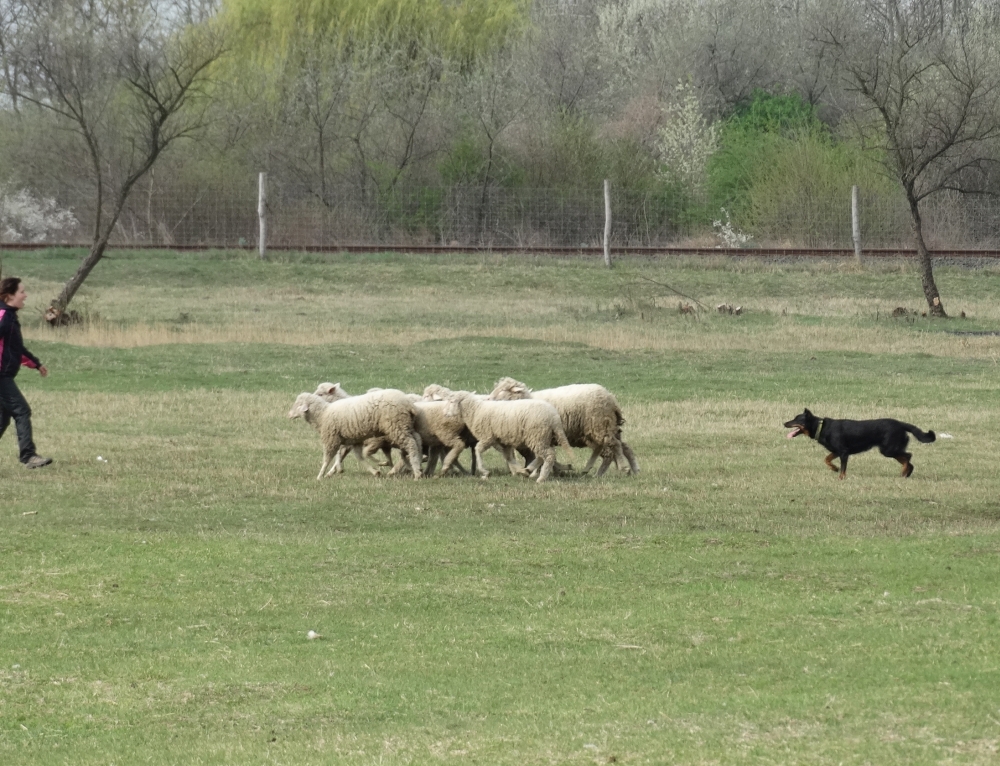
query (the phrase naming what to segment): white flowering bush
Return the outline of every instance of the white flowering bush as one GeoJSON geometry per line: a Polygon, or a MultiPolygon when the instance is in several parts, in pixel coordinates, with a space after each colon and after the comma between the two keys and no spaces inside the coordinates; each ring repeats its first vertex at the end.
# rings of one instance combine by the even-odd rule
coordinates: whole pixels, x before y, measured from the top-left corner
{"type": "Polygon", "coordinates": [[[720,208],[722,214],[725,219],[724,223],[721,218],[713,221],[713,228],[721,243],[720,247],[733,248],[746,247],[752,240],[752,236],[737,229],[732,223],[728,211],[724,208],[720,208]]]}
{"type": "Polygon", "coordinates": [[[54,199],[36,197],[28,188],[13,192],[0,186],[0,239],[10,242],[38,243],[59,240],[70,234],[79,223],[71,211],[61,208],[54,199]]]}
{"type": "Polygon", "coordinates": [[[659,132],[657,147],[660,159],[664,166],[664,175],[679,182],[695,196],[699,196],[704,186],[708,160],[719,146],[717,125],[704,118],[701,101],[691,84],[680,83],[677,87],[673,101],[665,107],[666,122],[659,132]]]}

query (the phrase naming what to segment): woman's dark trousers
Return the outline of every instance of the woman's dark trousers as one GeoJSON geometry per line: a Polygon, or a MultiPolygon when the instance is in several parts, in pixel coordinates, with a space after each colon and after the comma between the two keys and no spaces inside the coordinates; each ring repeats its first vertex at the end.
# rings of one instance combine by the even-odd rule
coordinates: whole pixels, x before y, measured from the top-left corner
{"type": "Polygon", "coordinates": [[[0,438],[4,434],[12,418],[15,423],[18,440],[19,458],[22,463],[26,462],[37,452],[32,438],[31,411],[30,407],[18,388],[13,378],[7,377],[0,377],[0,438]]]}

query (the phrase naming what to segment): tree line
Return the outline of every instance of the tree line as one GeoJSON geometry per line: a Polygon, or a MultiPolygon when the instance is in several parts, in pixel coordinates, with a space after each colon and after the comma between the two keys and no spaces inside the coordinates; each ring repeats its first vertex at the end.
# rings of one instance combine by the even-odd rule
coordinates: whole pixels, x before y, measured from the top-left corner
{"type": "Polygon", "coordinates": [[[1000,6],[983,0],[301,0],[0,0],[0,200],[56,200],[85,219],[92,232],[91,250],[49,309],[56,322],[103,254],[126,203],[141,182],[186,192],[225,189],[259,171],[301,187],[320,205],[334,205],[333,190],[349,189],[359,199],[380,199],[401,186],[459,184],[485,196],[491,188],[597,188],[603,180],[668,199],[681,217],[710,221],[725,213],[748,230],[772,208],[808,196],[840,205],[851,185],[906,202],[930,314],[945,316],[922,227],[922,203],[942,191],[994,195],[1000,188],[995,168],[1000,145],[1000,6]]]}

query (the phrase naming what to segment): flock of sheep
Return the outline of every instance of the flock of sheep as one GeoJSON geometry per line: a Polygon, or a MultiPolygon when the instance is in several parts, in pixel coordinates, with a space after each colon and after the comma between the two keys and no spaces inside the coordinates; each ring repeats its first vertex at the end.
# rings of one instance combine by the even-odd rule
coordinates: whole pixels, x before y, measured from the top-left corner
{"type": "Polygon", "coordinates": [[[628,475],[640,471],[633,451],[622,438],[623,415],[613,394],[600,384],[575,384],[535,392],[514,378],[501,378],[489,395],[453,390],[430,384],[421,396],[392,389],[372,389],[363,395],[351,396],[337,383],[321,383],[314,393],[299,394],[288,417],[304,419],[318,429],[323,449],[323,459],[318,479],[342,472],[344,459],[351,451],[378,477],[381,465],[392,465],[391,449],[397,448],[403,456],[390,471],[390,475],[410,469],[415,479],[432,474],[441,459],[441,476],[452,470],[465,472],[457,458],[467,447],[472,450],[471,472],[488,477],[482,461],[483,453],[493,447],[502,452],[511,473],[545,481],[551,474],[567,469],[555,461],[555,447],[563,447],[572,458],[571,447],[587,447],[593,451],[582,473],[588,472],[600,456],[599,477],[612,464],[628,475]],[[524,457],[524,467],[516,460],[515,451],[524,457]],[[374,456],[381,451],[386,461],[379,463],[374,456]]]}

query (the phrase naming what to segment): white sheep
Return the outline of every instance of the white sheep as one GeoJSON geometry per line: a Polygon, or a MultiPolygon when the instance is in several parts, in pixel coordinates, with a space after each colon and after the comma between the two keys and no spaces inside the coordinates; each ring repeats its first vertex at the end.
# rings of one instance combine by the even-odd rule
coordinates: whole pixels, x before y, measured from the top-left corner
{"type": "MultiPolygon", "coordinates": [[[[425,402],[445,402],[452,393],[452,389],[436,384],[431,384],[425,387],[422,399],[425,402]]],[[[471,458],[470,473],[478,473],[478,458],[475,449],[478,440],[464,424],[461,435],[466,447],[470,448],[471,458]]],[[[466,472],[457,458],[451,465],[461,472],[466,472]]],[[[443,474],[445,469],[441,468],[443,474]]]]}
{"type": "Polygon", "coordinates": [[[489,400],[466,391],[456,391],[449,394],[447,414],[459,415],[477,440],[475,451],[480,474],[485,480],[490,474],[482,466],[482,453],[493,446],[500,446],[511,474],[534,476],[537,471],[539,483],[548,479],[555,461],[554,443],[563,446],[571,456],[572,451],[556,409],[545,401],[531,399],[505,402],[489,400]],[[526,446],[536,457],[526,469],[518,466],[514,459],[513,449],[526,446]]]}
{"type": "Polygon", "coordinates": [[[523,383],[506,376],[498,381],[490,395],[490,400],[505,401],[536,399],[551,403],[558,412],[568,440],[575,447],[588,447],[593,451],[582,473],[588,473],[600,455],[605,456],[596,475],[602,476],[612,461],[626,473],[638,474],[639,467],[632,449],[621,437],[621,430],[625,421],[614,395],[603,386],[596,384],[575,384],[537,391],[533,391],[523,383]]]}
{"type": "MultiPolygon", "coordinates": [[[[392,466],[391,442],[385,438],[368,439],[361,448],[353,448],[356,457],[361,461],[370,460],[376,452],[381,451],[385,458],[380,462],[380,466],[392,466]]],[[[314,393],[329,402],[341,400],[352,396],[338,383],[323,382],[318,385],[314,393]]],[[[338,462],[343,460],[352,448],[343,446],[338,457],[338,462]]],[[[405,394],[411,402],[420,401],[420,395],[414,394],[405,394]]],[[[380,388],[370,388],[367,393],[384,390],[380,388]]],[[[401,470],[405,470],[406,460],[405,455],[401,470]]],[[[389,472],[394,475],[400,471],[389,472]]]]}
{"type": "MultiPolygon", "coordinates": [[[[319,430],[324,455],[318,479],[323,478],[327,466],[331,466],[326,476],[341,472],[341,447],[357,448],[370,439],[385,438],[406,452],[415,480],[421,477],[421,439],[414,427],[416,413],[412,402],[400,390],[386,389],[330,402],[313,393],[300,393],[288,414],[290,418],[302,417],[319,430]]],[[[376,465],[371,471],[375,475],[381,475],[376,465]]]]}
{"type": "MultiPolygon", "coordinates": [[[[441,475],[446,474],[453,466],[464,472],[457,459],[461,453],[468,445],[466,440],[468,429],[459,414],[446,414],[447,402],[441,401],[428,402],[418,401],[414,403],[416,415],[414,425],[419,434],[427,457],[427,466],[424,475],[433,475],[438,459],[442,460],[441,475]]],[[[405,464],[401,460],[389,474],[394,474],[405,468],[405,464]]]]}
{"type": "MultiPolygon", "coordinates": [[[[424,402],[419,394],[404,394],[416,407],[415,427],[420,435],[428,463],[425,475],[432,475],[436,467],[438,460],[442,460],[442,475],[453,467],[465,474],[464,469],[456,459],[466,446],[474,446],[475,442],[459,417],[448,418],[443,415],[444,401],[424,402]]],[[[392,465],[391,454],[392,445],[387,438],[369,439],[356,455],[361,460],[368,459],[381,449],[387,459],[381,465],[392,465]]],[[[315,394],[330,402],[352,396],[338,383],[323,382],[317,387],[315,394]]],[[[407,468],[407,459],[404,453],[403,459],[396,463],[389,474],[394,476],[407,468]]],[[[341,448],[340,459],[344,458],[350,449],[346,446],[341,448]]],[[[381,390],[373,387],[368,393],[381,390]]]]}

